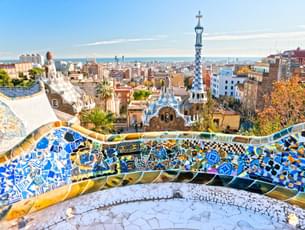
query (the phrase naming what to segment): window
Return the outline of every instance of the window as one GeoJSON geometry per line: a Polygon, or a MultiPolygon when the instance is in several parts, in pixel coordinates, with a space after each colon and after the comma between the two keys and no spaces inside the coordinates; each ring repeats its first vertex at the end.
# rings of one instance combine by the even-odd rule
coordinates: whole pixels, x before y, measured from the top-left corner
{"type": "Polygon", "coordinates": [[[228,84],[228,81],[226,79],[225,83],[228,84]]]}
{"type": "Polygon", "coordinates": [[[225,86],[225,89],[227,89],[227,86],[225,86]]]}
{"type": "Polygon", "coordinates": [[[232,79],[231,84],[234,84],[234,81],[232,79]]]}
{"type": "Polygon", "coordinates": [[[233,96],[233,92],[229,93],[232,95],[230,96],[233,96]]]}
{"type": "Polygon", "coordinates": [[[170,117],[170,121],[173,121],[173,115],[171,113],[170,117]]]}
{"type": "Polygon", "coordinates": [[[231,86],[231,90],[233,90],[233,86],[231,86]]]}
{"type": "Polygon", "coordinates": [[[184,115],[188,115],[188,111],[186,111],[185,110],[184,115]]]}
{"type": "Polygon", "coordinates": [[[241,81],[237,81],[238,85],[240,82],[241,81]]]}
{"type": "Polygon", "coordinates": [[[225,95],[227,95],[227,92],[225,90],[225,95]]]}
{"type": "Polygon", "coordinates": [[[218,126],[219,128],[219,119],[214,119],[213,121],[217,128],[218,126]]]}
{"type": "Polygon", "coordinates": [[[56,99],[52,99],[52,105],[55,109],[56,108],[58,107],[58,100],[56,99]]]}
{"type": "Polygon", "coordinates": [[[161,117],[161,121],[164,121],[164,115],[162,113],[161,117]]]}

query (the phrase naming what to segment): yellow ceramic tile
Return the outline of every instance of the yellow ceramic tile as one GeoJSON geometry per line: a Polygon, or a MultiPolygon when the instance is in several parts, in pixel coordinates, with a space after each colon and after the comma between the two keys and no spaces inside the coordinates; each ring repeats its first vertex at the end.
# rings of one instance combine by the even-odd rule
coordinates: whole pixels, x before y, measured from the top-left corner
{"type": "Polygon", "coordinates": [[[104,189],[115,187],[121,186],[121,184],[123,181],[124,174],[119,174],[117,175],[112,175],[107,177],[106,183],[104,187],[104,189]]]}
{"type": "Polygon", "coordinates": [[[57,204],[61,202],[68,192],[69,186],[67,185],[61,187],[45,193],[40,195],[36,197],[34,204],[30,210],[29,214],[30,213],[35,212],[48,207],[52,205],[57,204]]]}
{"type": "Polygon", "coordinates": [[[127,185],[136,184],[138,180],[139,180],[142,175],[142,172],[133,172],[131,173],[126,173],[124,176],[122,183],[122,185],[127,185]]]}
{"type": "Polygon", "coordinates": [[[13,204],[11,208],[7,214],[4,219],[7,220],[11,220],[17,218],[19,218],[29,213],[30,210],[35,202],[35,198],[30,198],[32,199],[28,199],[17,202],[18,203],[13,204]]]}
{"type": "Polygon", "coordinates": [[[85,190],[86,186],[87,185],[89,181],[87,180],[83,181],[82,181],[71,184],[70,187],[68,194],[64,197],[64,200],[67,200],[77,196],[83,192],[85,190]]]}
{"type": "Polygon", "coordinates": [[[147,171],[143,172],[143,174],[141,178],[137,183],[138,184],[143,184],[150,183],[156,180],[159,176],[161,172],[159,171],[147,171]]]}
{"type": "Polygon", "coordinates": [[[272,190],[271,191],[266,193],[267,194],[264,194],[268,196],[276,199],[285,201],[286,200],[290,198],[291,198],[296,195],[297,191],[289,189],[282,187],[278,186],[272,190]]]}

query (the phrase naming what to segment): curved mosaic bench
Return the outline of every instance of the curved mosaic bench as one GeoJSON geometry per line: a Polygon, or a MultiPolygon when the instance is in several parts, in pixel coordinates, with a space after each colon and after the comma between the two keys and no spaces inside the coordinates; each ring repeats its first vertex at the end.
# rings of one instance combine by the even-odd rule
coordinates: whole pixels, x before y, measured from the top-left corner
{"type": "Polygon", "coordinates": [[[296,125],[269,136],[263,137],[248,137],[210,133],[190,132],[156,132],[113,135],[101,135],[78,126],[60,122],[56,122],[44,126],[34,132],[21,144],[9,151],[0,155],[0,192],[1,218],[8,220],[28,214],[65,200],[87,193],[118,186],[143,183],[176,182],[196,183],[214,186],[223,186],[257,193],[293,204],[305,208],[305,123],[296,125]]]}
{"type": "Polygon", "coordinates": [[[0,87],[0,95],[1,95],[8,98],[14,98],[27,97],[32,96],[39,93],[43,91],[44,87],[42,82],[38,81],[36,81],[32,86],[28,87],[0,87]]]}

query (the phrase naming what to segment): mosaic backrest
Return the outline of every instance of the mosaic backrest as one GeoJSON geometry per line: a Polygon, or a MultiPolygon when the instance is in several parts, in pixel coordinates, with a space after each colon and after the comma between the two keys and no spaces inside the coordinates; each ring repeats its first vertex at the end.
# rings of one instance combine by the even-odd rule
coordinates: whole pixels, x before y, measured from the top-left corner
{"type": "Polygon", "coordinates": [[[20,145],[0,157],[0,194],[0,206],[4,207],[29,198],[34,197],[64,186],[86,180],[113,175],[119,175],[137,172],[164,171],[198,172],[210,175],[219,175],[223,178],[243,178],[248,179],[249,185],[254,181],[259,181],[291,190],[294,194],[305,193],[305,124],[299,124],[267,137],[248,137],[218,134],[194,132],[160,132],[127,134],[103,136],[76,126],[69,126],[57,122],[43,127],[32,134],[20,145]]]}

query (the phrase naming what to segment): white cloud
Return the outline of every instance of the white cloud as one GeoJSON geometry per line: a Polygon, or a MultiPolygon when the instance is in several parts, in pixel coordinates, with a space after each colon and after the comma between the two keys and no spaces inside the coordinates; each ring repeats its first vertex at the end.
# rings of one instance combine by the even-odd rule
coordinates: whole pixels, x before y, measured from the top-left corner
{"type": "MultiPolygon", "coordinates": [[[[271,32],[270,29],[254,30],[239,31],[225,32],[207,33],[203,33],[204,38],[203,39],[203,40],[208,41],[228,41],[249,40],[272,40],[270,39],[277,40],[292,40],[290,41],[304,40],[305,32],[305,25],[298,25],[297,27],[303,29],[301,30],[293,31],[271,32]]],[[[185,32],[184,35],[190,35],[195,36],[195,32],[185,32]]]]}
{"type": "Polygon", "coordinates": [[[279,32],[274,32],[258,33],[254,33],[246,34],[248,33],[236,34],[215,35],[207,35],[204,39],[204,40],[211,41],[226,41],[247,40],[256,40],[261,39],[265,40],[274,39],[279,40],[286,39],[290,39],[294,40],[299,39],[304,39],[305,34],[305,30],[303,31],[299,31],[279,32]]]}
{"type": "Polygon", "coordinates": [[[161,40],[167,37],[167,35],[156,35],[156,36],[148,38],[124,38],[108,40],[104,40],[90,43],[81,44],[77,45],[77,47],[90,46],[110,45],[115,44],[130,43],[135,42],[152,41],[156,41],[161,40]]]}
{"type": "MultiPolygon", "coordinates": [[[[259,33],[266,32],[270,32],[270,29],[262,29],[258,30],[244,30],[238,31],[222,32],[212,32],[214,33],[203,32],[203,36],[210,36],[227,35],[231,35],[242,34],[259,33]]],[[[184,32],[184,35],[189,35],[193,36],[195,35],[195,31],[193,32],[184,32]]]]}

